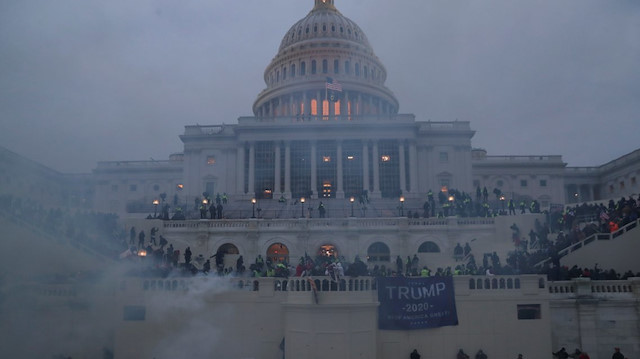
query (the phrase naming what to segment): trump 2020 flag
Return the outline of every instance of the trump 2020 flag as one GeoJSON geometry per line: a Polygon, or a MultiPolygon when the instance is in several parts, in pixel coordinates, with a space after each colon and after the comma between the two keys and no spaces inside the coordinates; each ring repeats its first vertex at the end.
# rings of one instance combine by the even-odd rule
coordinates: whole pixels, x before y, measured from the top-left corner
{"type": "Polygon", "coordinates": [[[455,303],[455,296],[453,284],[453,277],[400,277],[378,278],[378,296],[379,306],[378,319],[379,329],[386,330],[404,330],[419,329],[458,325],[458,321],[455,303]]]}

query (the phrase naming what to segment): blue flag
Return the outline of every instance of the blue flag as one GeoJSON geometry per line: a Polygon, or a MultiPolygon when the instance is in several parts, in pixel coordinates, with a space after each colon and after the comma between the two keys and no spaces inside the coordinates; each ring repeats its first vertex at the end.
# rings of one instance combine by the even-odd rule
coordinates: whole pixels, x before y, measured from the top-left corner
{"type": "Polygon", "coordinates": [[[378,278],[378,300],[380,304],[378,316],[379,329],[386,330],[404,330],[419,329],[458,325],[458,321],[455,303],[455,296],[453,282],[453,277],[400,277],[378,278]]]}

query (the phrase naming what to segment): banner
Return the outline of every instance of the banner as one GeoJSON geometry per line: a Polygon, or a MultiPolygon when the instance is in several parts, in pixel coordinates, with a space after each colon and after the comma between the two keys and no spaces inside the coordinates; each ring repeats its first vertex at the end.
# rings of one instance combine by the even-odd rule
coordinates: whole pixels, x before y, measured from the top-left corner
{"type": "Polygon", "coordinates": [[[378,319],[379,329],[386,330],[406,330],[430,328],[445,326],[458,325],[453,282],[453,277],[397,277],[377,278],[379,308],[378,319]]]}

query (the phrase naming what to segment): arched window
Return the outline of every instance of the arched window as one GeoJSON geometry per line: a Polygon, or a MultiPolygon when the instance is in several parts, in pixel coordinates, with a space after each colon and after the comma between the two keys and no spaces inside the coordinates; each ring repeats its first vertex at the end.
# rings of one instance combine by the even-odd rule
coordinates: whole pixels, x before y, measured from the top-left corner
{"type": "Polygon", "coordinates": [[[337,74],[339,73],[339,61],[340,60],[336,59],[334,61],[334,73],[337,74]]]}
{"type": "Polygon", "coordinates": [[[345,61],[345,63],[344,67],[345,67],[344,71],[346,74],[350,74],[350,61],[346,60],[348,61],[345,61]]]}
{"type": "Polygon", "coordinates": [[[289,251],[287,246],[281,243],[274,243],[268,247],[266,255],[273,263],[289,262],[289,251]]]}
{"type": "Polygon", "coordinates": [[[368,67],[366,65],[363,67],[363,71],[364,77],[366,80],[368,77],[368,67]]]}
{"type": "Polygon", "coordinates": [[[326,32],[327,29],[326,24],[323,24],[322,31],[325,32],[326,32]]]}
{"type": "Polygon", "coordinates": [[[306,74],[306,62],[302,61],[304,62],[301,62],[300,67],[300,74],[301,76],[305,76],[306,74]]]}
{"type": "Polygon", "coordinates": [[[418,250],[419,253],[440,253],[440,249],[436,243],[430,241],[426,241],[421,244],[418,250]]]}
{"type": "Polygon", "coordinates": [[[316,60],[312,60],[311,65],[311,74],[316,74],[317,71],[317,67],[316,60]]]}
{"type": "Polygon", "coordinates": [[[322,62],[322,73],[324,74],[328,73],[328,61],[325,59],[323,59],[322,62]]]}
{"type": "Polygon", "coordinates": [[[389,248],[385,243],[381,242],[375,242],[368,247],[367,253],[367,257],[368,261],[386,261],[386,262],[390,261],[390,252],[389,248]]]}
{"type": "Polygon", "coordinates": [[[280,82],[280,70],[279,70],[277,71],[276,72],[276,82],[280,82]]]}
{"type": "Polygon", "coordinates": [[[234,245],[230,243],[227,243],[222,245],[218,248],[218,252],[225,254],[239,254],[239,252],[238,248],[234,245]]]}
{"type": "Polygon", "coordinates": [[[361,64],[357,63],[355,65],[355,76],[358,77],[360,76],[360,65],[361,64]]]}
{"type": "Polygon", "coordinates": [[[282,80],[285,81],[286,79],[287,74],[287,70],[286,67],[283,67],[282,70],[282,80]]]}
{"type": "Polygon", "coordinates": [[[296,66],[297,65],[293,64],[292,63],[290,71],[290,75],[293,79],[295,77],[296,73],[296,66]]]}

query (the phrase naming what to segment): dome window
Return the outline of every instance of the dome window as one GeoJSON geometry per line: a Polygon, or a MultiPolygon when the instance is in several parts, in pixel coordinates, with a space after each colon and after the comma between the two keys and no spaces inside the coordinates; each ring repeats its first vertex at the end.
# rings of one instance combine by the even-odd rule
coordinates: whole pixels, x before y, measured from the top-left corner
{"type": "Polygon", "coordinates": [[[336,59],[334,61],[334,72],[335,74],[339,74],[339,61],[340,60],[336,59]]]}
{"type": "Polygon", "coordinates": [[[350,61],[346,60],[348,61],[345,61],[344,69],[345,73],[346,74],[350,74],[350,61]]]}
{"type": "Polygon", "coordinates": [[[317,67],[316,60],[312,60],[311,65],[311,74],[316,74],[317,71],[317,67]]]}
{"type": "Polygon", "coordinates": [[[276,71],[276,82],[277,84],[280,80],[280,71],[278,71],[280,70],[276,71]]]}
{"type": "Polygon", "coordinates": [[[358,77],[360,76],[360,65],[361,64],[357,63],[355,65],[355,76],[358,77]]]}
{"type": "Polygon", "coordinates": [[[368,69],[366,65],[365,65],[363,69],[364,78],[367,79],[368,77],[368,69]]]}
{"type": "Polygon", "coordinates": [[[296,66],[297,65],[293,64],[292,63],[290,71],[290,75],[293,79],[295,77],[296,73],[296,66]]]}
{"type": "Polygon", "coordinates": [[[331,31],[334,32],[335,32],[336,28],[335,29],[335,25],[332,25],[331,27],[331,31]]]}
{"type": "Polygon", "coordinates": [[[328,62],[325,58],[322,62],[322,73],[324,74],[328,73],[328,62]]]}
{"type": "Polygon", "coordinates": [[[314,25],[314,30],[313,28],[314,33],[317,33],[318,30],[317,25],[314,25]]]}
{"type": "Polygon", "coordinates": [[[340,33],[344,33],[344,29],[341,25],[340,29],[340,33]]]}
{"type": "Polygon", "coordinates": [[[309,27],[308,28],[307,26],[305,31],[307,35],[309,32],[309,27]]]}
{"type": "MultiPolygon", "coordinates": [[[[283,67],[282,70],[282,80],[285,81],[286,79],[287,74],[287,70],[286,67],[283,67]]],[[[366,74],[366,69],[365,72],[366,74]]]]}
{"type": "Polygon", "coordinates": [[[306,64],[303,60],[300,65],[300,74],[301,76],[305,76],[306,74],[306,64]]]}
{"type": "Polygon", "coordinates": [[[322,30],[324,32],[326,32],[327,28],[326,25],[323,25],[322,30]]]}
{"type": "Polygon", "coordinates": [[[348,27],[347,32],[350,36],[351,34],[351,29],[349,28],[348,27]]]}
{"type": "Polygon", "coordinates": [[[297,36],[298,35],[299,38],[301,35],[301,29],[299,29],[298,32],[297,36]]]}

